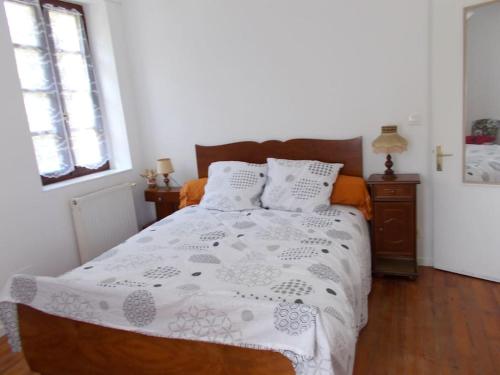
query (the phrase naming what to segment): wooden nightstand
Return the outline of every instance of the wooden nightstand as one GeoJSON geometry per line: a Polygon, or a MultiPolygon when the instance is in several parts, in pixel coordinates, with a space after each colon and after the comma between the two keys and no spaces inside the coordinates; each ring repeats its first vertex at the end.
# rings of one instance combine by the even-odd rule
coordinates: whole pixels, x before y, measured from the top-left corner
{"type": "Polygon", "coordinates": [[[420,182],[419,174],[397,174],[391,179],[385,179],[383,174],[375,174],[370,176],[367,182],[370,187],[373,204],[372,237],[372,266],[374,274],[407,276],[413,279],[417,277],[416,232],[416,187],[420,182]]]}
{"type": "Polygon", "coordinates": [[[150,202],[154,202],[155,204],[157,220],[160,220],[178,210],[180,201],[180,187],[173,187],[168,190],[163,187],[153,188],[149,188],[145,190],[145,200],[150,202]]]}

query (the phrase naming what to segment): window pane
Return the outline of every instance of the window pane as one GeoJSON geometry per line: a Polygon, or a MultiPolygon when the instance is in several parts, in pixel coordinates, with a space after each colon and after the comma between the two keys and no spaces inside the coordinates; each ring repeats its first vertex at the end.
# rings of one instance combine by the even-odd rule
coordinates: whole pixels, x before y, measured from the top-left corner
{"type": "Polygon", "coordinates": [[[91,89],[87,65],[85,58],[81,54],[67,53],[57,53],[57,62],[61,78],[61,83],[63,90],[78,91],[91,91],[91,89]]]}
{"type": "Polygon", "coordinates": [[[101,168],[108,160],[107,148],[105,141],[94,73],[84,25],[82,6],[69,3],[32,0],[4,0],[11,37],[14,44],[14,49],[28,120],[40,173],[43,177],[56,178],[49,181],[43,179],[44,183],[56,182],[75,170],[76,165],[93,169],[101,168]]]}
{"type": "Polygon", "coordinates": [[[53,35],[54,44],[57,50],[60,50],[76,52],[82,52],[81,39],[82,39],[80,29],[80,16],[71,14],[54,11],[48,11],[49,17],[53,35]]]}
{"type": "Polygon", "coordinates": [[[31,46],[41,46],[40,39],[42,35],[39,30],[34,6],[26,5],[14,2],[6,1],[5,6],[12,42],[17,44],[31,46]]]}
{"type": "Polygon", "coordinates": [[[64,98],[69,125],[71,129],[82,129],[95,128],[97,125],[96,118],[97,110],[94,106],[94,103],[91,94],[86,92],[64,92],[64,98]]]}
{"type": "Polygon", "coordinates": [[[50,63],[48,55],[38,50],[32,49],[16,48],[15,53],[17,66],[22,88],[28,90],[46,90],[51,88],[47,73],[50,68],[50,63]]]}
{"type": "Polygon", "coordinates": [[[94,129],[85,129],[81,130],[72,131],[71,136],[72,140],[73,152],[75,160],[75,165],[79,166],[83,166],[91,169],[95,169],[101,166],[107,161],[107,158],[103,157],[103,153],[101,147],[103,144],[103,136],[98,134],[94,129]]]}
{"type": "Polygon", "coordinates": [[[48,177],[59,176],[69,173],[73,169],[70,163],[66,143],[56,135],[49,135],[36,136],[32,137],[33,141],[40,174],[48,177]]]}
{"type": "Polygon", "coordinates": [[[29,125],[31,132],[57,132],[57,126],[62,120],[60,112],[57,109],[57,104],[56,100],[52,95],[44,93],[34,93],[24,92],[24,101],[28,119],[29,125]]]}

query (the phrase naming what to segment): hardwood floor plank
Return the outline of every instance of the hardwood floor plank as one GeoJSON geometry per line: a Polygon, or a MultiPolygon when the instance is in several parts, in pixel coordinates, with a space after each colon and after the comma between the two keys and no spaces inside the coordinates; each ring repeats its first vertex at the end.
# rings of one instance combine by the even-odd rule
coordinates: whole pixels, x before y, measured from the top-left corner
{"type": "MultiPolygon", "coordinates": [[[[496,375],[500,366],[500,284],[437,270],[427,267],[422,267],[417,281],[394,278],[375,278],[369,300],[369,322],[360,334],[357,348],[354,375],[424,375],[428,374],[451,375],[496,375]]],[[[21,354],[11,353],[5,338],[0,338],[0,375],[33,375],[21,354]]]]}
{"type": "MultiPolygon", "coordinates": [[[[473,357],[473,345],[470,328],[471,320],[466,319],[466,312],[462,302],[458,288],[453,287],[447,289],[447,303],[450,308],[450,317],[452,341],[455,345],[455,350],[453,350],[453,360],[451,361],[456,368],[463,373],[474,373],[474,369],[471,364],[473,357]]],[[[476,332],[476,334],[481,334],[480,332],[476,332]]]]}
{"type": "Polygon", "coordinates": [[[402,320],[402,334],[403,338],[402,343],[403,352],[401,357],[405,364],[406,372],[407,375],[417,375],[419,374],[417,365],[419,356],[418,349],[419,347],[416,338],[419,334],[417,320],[418,315],[417,314],[418,301],[417,296],[418,288],[416,283],[412,283],[403,288],[404,294],[404,298],[402,302],[405,306],[405,311],[402,320]]]}
{"type": "Polygon", "coordinates": [[[0,375],[30,375],[35,374],[30,371],[28,366],[22,354],[23,353],[12,353],[8,344],[6,337],[0,337],[0,375]]]}
{"type": "Polygon", "coordinates": [[[464,306],[464,314],[467,321],[473,348],[473,357],[479,368],[486,374],[493,374],[498,373],[498,357],[500,354],[500,347],[497,338],[500,338],[500,311],[495,311],[496,303],[493,292],[496,284],[492,282],[482,282],[476,279],[470,278],[469,282],[470,286],[469,290],[462,290],[463,298],[464,302],[468,297],[469,302],[464,306]],[[479,357],[477,353],[484,353],[488,355],[479,357]]]}
{"type": "Polygon", "coordinates": [[[412,320],[413,328],[413,338],[416,348],[415,353],[409,353],[417,356],[416,371],[417,374],[426,374],[431,373],[433,368],[435,368],[435,361],[434,357],[435,349],[433,341],[427,339],[434,334],[433,326],[434,324],[434,317],[432,307],[432,302],[429,296],[432,291],[432,283],[434,279],[433,275],[429,274],[427,278],[429,282],[424,278],[423,288],[418,280],[416,284],[417,288],[413,307],[414,314],[408,318],[412,320]]]}

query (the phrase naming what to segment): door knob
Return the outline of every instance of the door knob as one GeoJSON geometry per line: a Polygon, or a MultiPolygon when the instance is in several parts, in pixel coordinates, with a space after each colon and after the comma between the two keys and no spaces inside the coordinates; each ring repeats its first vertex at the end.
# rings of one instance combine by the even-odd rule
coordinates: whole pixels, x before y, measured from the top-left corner
{"type": "Polygon", "coordinates": [[[443,165],[442,161],[443,157],[448,157],[453,156],[453,154],[447,153],[443,153],[441,144],[440,146],[439,144],[437,147],[436,145],[436,170],[438,171],[442,171],[443,169],[443,165]]]}

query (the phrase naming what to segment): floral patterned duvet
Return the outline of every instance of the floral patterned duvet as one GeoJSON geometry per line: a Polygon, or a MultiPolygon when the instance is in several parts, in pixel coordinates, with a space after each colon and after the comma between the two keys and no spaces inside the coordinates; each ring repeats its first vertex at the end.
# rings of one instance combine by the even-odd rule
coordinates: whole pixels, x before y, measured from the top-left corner
{"type": "Polygon", "coordinates": [[[330,206],[311,214],[305,214],[261,209],[239,212],[222,212],[193,206],[184,209],[148,228],[97,258],[57,278],[15,275],[0,294],[0,318],[6,327],[12,347],[19,350],[20,346],[17,324],[16,303],[22,303],[51,314],[100,325],[150,335],[213,342],[280,352],[292,361],[297,374],[351,374],[358,332],[367,322],[367,298],[371,284],[370,250],[367,224],[359,211],[348,206],[330,206]]]}

